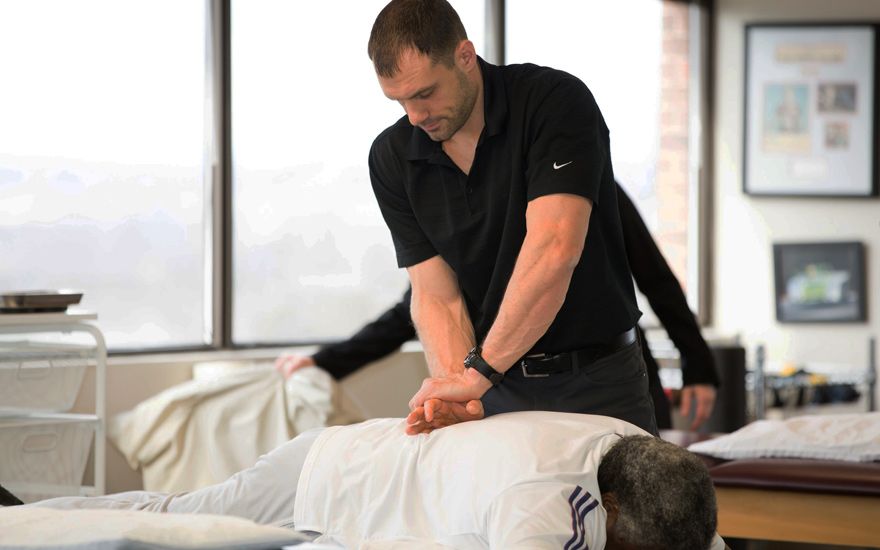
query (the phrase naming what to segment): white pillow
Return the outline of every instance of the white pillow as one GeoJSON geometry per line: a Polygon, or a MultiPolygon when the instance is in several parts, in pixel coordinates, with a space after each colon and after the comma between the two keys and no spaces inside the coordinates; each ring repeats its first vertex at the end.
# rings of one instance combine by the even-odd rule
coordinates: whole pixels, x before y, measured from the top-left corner
{"type": "Polygon", "coordinates": [[[688,447],[689,451],[725,459],[735,459],[767,457],[805,458],[865,462],[880,460],[880,412],[867,413],[828,415],[809,415],[790,418],[786,420],[762,420],[754,422],[730,434],[714,439],[692,444],[688,447]]]}
{"type": "Polygon", "coordinates": [[[312,539],[289,529],[256,524],[249,520],[237,517],[205,514],[180,514],[139,511],[94,509],[84,510],[62,510],[39,507],[14,506],[0,508],[0,549],[45,550],[75,547],[79,550],[121,550],[126,549],[149,550],[155,549],[170,550],[253,550],[276,549],[286,545],[297,545],[312,539]]]}

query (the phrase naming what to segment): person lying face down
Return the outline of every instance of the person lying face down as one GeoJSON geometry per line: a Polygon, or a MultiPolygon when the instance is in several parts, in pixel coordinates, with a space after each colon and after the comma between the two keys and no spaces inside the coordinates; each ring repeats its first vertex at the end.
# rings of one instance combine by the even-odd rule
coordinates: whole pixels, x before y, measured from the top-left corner
{"type": "Polygon", "coordinates": [[[306,432],[260,458],[256,465],[219,484],[190,493],[166,494],[134,492],[102,497],[63,497],[30,505],[60,508],[114,508],[237,515],[262,523],[291,524],[298,530],[321,533],[316,541],[354,549],[394,542],[396,547],[474,549],[544,549],[671,550],[720,549],[726,547],[716,532],[717,514],[714,491],[707,469],[695,456],[624,421],[603,416],[539,411],[499,414],[477,422],[466,422],[412,437],[404,432],[405,419],[380,419],[306,432]]]}

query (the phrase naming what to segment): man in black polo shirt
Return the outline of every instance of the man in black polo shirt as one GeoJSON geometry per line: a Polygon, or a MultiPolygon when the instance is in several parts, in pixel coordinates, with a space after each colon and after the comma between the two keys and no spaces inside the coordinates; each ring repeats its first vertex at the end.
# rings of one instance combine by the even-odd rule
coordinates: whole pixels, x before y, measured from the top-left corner
{"type": "Polygon", "coordinates": [[[443,0],[393,0],[376,18],[367,48],[384,95],[400,103],[407,114],[375,139],[369,157],[372,185],[395,245],[399,265],[408,269],[413,288],[412,313],[432,375],[411,402],[412,433],[443,427],[445,420],[434,417],[434,398],[457,403],[460,408],[480,399],[486,414],[533,409],[602,414],[617,417],[657,433],[640,345],[634,328],[639,317],[620,225],[607,126],[586,85],[569,74],[532,65],[493,66],[478,57],[455,11],[443,0]]]}

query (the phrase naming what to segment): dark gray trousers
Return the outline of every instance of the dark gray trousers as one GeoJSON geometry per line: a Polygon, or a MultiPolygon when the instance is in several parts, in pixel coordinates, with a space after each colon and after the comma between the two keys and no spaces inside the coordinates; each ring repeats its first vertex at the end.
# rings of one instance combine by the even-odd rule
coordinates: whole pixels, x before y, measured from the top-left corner
{"type": "Polygon", "coordinates": [[[482,400],[486,416],[507,412],[530,410],[539,410],[604,415],[624,420],[642,428],[652,434],[658,435],[652,399],[649,393],[646,366],[642,353],[640,339],[636,338],[635,342],[615,353],[572,371],[537,378],[525,377],[519,363],[509,369],[500,385],[491,388],[483,395],[482,400]]]}

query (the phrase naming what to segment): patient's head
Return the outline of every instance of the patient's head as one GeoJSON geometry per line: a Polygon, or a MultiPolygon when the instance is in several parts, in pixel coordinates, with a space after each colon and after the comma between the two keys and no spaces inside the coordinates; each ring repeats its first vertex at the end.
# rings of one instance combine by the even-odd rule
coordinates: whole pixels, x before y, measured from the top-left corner
{"type": "Polygon", "coordinates": [[[604,506],[608,512],[608,549],[639,549],[692,550],[709,548],[717,527],[717,509],[712,481],[706,466],[693,454],[678,446],[650,436],[626,436],[616,443],[605,454],[598,471],[598,481],[604,506]]]}

